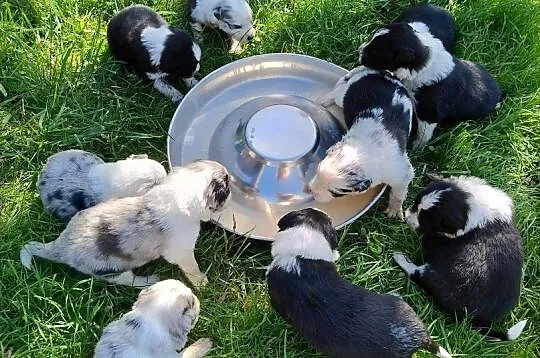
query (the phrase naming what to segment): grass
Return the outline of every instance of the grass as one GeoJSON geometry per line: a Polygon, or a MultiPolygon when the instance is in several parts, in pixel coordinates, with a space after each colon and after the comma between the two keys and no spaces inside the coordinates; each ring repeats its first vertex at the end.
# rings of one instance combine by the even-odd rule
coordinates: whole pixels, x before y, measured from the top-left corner
{"type": "MultiPolygon", "coordinates": [[[[24,270],[18,261],[19,248],[28,240],[51,241],[63,230],[63,224],[43,212],[34,184],[46,157],[63,149],[78,148],[97,153],[111,161],[136,153],[147,153],[152,157],[166,163],[165,144],[167,127],[174,110],[173,104],[110,60],[105,39],[106,22],[116,10],[130,4],[124,0],[2,0],[0,4],[0,248],[0,351],[19,357],[90,357],[104,326],[129,310],[138,293],[135,289],[109,285],[84,276],[64,266],[40,260],[32,271],[24,270]]],[[[404,223],[385,218],[380,204],[341,233],[339,270],[348,280],[378,292],[399,292],[427,323],[433,336],[458,357],[540,357],[540,223],[537,216],[540,209],[540,3],[536,0],[465,0],[436,3],[446,6],[454,14],[459,31],[457,55],[484,64],[507,91],[508,99],[497,113],[478,123],[465,123],[443,131],[423,152],[411,154],[417,173],[407,202],[426,181],[423,172],[478,175],[508,192],[515,201],[517,225],[523,237],[526,254],[524,281],[520,303],[497,327],[506,327],[526,317],[530,323],[519,341],[508,343],[488,343],[482,336],[440,311],[419,288],[407,280],[391,260],[391,252],[397,250],[417,255],[420,241],[404,223]]],[[[202,316],[190,339],[210,336],[215,344],[212,357],[314,357],[318,354],[270,308],[263,272],[270,259],[268,246],[206,225],[196,251],[201,267],[208,269],[209,285],[197,292],[202,304],[202,316]]],[[[239,57],[272,52],[295,52],[319,57],[348,68],[355,66],[357,48],[380,25],[393,19],[410,2],[370,0],[251,0],[260,37],[240,56],[227,54],[222,34],[206,31],[203,47],[202,75],[239,57]]],[[[183,0],[149,0],[145,2],[160,11],[170,23],[187,28],[183,0]]],[[[180,276],[179,270],[162,262],[149,266],[166,278],[180,276]]]]}

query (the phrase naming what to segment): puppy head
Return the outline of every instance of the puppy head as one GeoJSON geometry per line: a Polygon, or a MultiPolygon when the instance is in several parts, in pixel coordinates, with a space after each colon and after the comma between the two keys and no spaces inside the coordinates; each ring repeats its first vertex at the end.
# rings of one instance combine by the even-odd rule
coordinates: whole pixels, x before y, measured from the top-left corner
{"type": "Polygon", "coordinates": [[[182,78],[191,78],[197,73],[200,68],[201,50],[198,44],[194,42],[186,32],[173,29],[169,29],[173,32],[166,39],[164,45],[159,64],[159,69],[164,72],[174,76],[178,76],[182,78]]]}
{"type": "Polygon", "coordinates": [[[374,69],[394,71],[401,68],[410,69],[417,69],[422,67],[428,59],[428,50],[417,36],[413,28],[406,23],[395,23],[386,26],[378,30],[370,41],[359,47],[359,62],[363,65],[374,69]]]}
{"type": "Polygon", "coordinates": [[[470,207],[467,201],[468,194],[453,183],[445,180],[437,180],[432,182],[418,193],[413,205],[405,211],[406,220],[410,226],[419,232],[424,233],[438,233],[450,237],[454,237],[463,232],[466,226],[470,207]]]}
{"type": "Polygon", "coordinates": [[[227,170],[224,166],[217,162],[209,160],[198,160],[184,167],[193,174],[192,180],[202,184],[202,194],[201,199],[203,216],[204,218],[209,217],[214,213],[221,211],[229,201],[231,196],[230,176],[227,170]]]}
{"type": "Polygon", "coordinates": [[[362,156],[355,147],[343,140],[330,147],[325,158],[319,164],[316,174],[309,184],[309,189],[316,201],[323,202],[328,202],[334,198],[352,194],[357,194],[365,192],[370,188],[372,183],[371,179],[367,177],[362,167],[362,156]]]}
{"type": "Polygon", "coordinates": [[[310,208],[300,210],[291,212],[282,217],[278,222],[279,231],[275,238],[275,241],[272,247],[272,256],[275,258],[290,256],[299,256],[310,259],[323,260],[333,262],[339,258],[339,254],[337,250],[338,242],[338,235],[332,224],[330,217],[325,213],[316,209],[310,208]]]}
{"type": "Polygon", "coordinates": [[[198,319],[200,308],[200,304],[198,299],[189,288],[179,281],[175,280],[169,279],[157,283],[148,288],[143,289],[139,294],[138,298],[132,309],[151,319],[155,320],[167,328],[170,334],[181,339],[187,339],[187,334],[195,325],[198,319]]]}
{"type": "Polygon", "coordinates": [[[246,0],[225,0],[218,3],[218,4],[213,10],[213,15],[216,20],[216,24],[220,29],[226,33],[232,38],[242,43],[250,42],[255,36],[256,31],[253,27],[253,14],[251,8],[246,0]]]}

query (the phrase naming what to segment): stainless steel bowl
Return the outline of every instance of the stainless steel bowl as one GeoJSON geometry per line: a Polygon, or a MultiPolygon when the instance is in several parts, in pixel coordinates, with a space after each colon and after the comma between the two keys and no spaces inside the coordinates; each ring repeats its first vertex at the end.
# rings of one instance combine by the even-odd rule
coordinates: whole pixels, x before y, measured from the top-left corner
{"type": "Polygon", "coordinates": [[[222,163],[230,171],[233,186],[231,204],[213,220],[227,230],[258,239],[271,240],[276,231],[279,218],[290,211],[308,207],[315,207],[328,212],[337,228],[350,223],[367,211],[379,198],[384,190],[383,186],[376,187],[363,194],[336,199],[329,203],[316,203],[306,189],[327,149],[341,138],[346,129],[341,111],[334,107],[327,110],[316,103],[316,99],[331,90],[333,86],[347,71],[340,67],[317,58],[293,54],[268,54],[242,59],[221,67],[204,78],[187,94],[177,109],[170,124],[168,142],[169,166],[181,166],[197,159],[210,159],[222,163]]]}

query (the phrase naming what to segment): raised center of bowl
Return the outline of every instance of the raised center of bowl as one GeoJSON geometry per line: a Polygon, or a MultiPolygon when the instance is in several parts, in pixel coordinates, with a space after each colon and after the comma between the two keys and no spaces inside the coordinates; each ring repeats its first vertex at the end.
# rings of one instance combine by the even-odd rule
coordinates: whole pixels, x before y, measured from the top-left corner
{"type": "Polygon", "coordinates": [[[296,107],[288,105],[271,105],[255,113],[249,120],[246,126],[245,133],[245,138],[248,145],[254,152],[262,158],[269,161],[286,162],[298,160],[313,149],[317,141],[317,126],[307,113],[296,107]]]}

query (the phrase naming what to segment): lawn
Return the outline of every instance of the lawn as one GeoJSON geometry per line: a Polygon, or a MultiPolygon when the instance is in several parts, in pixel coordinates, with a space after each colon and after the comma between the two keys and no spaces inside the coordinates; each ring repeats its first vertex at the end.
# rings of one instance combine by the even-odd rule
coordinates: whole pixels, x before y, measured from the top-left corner
{"type": "MultiPolygon", "coordinates": [[[[175,108],[172,103],[112,61],[107,49],[106,24],[115,11],[131,3],[123,0],[1,0],[0,5],[0,247],[0,351],[18,357],[90,357],[103,328],[129,310],[138,293],[137,289],[115,286],[86,277],[65,266],[40,260],[30,272],[19,265],[19,249],[28,240],[51,242],[62,230],[64,225],[43,211],[34,182],[47,157],[61,150],[76,148],[95,152],[107,160],[116,160],[134,153],[145,153],[166,164],[166,131],[175,108]]],[[[419,239],[403,222],[387,219],[383,213],[385,199],[341,233],[339,271],[348,280],[380,293],[398,292],[427,323],[433,337],[457,357],[540,357],[540,222],[537,217],[540,207],[540,0],[467,0],[436,2],[450,10],[456,19],[458,30],[457,56],[483,63],[507,92],[508,98],[499,111],[481,122],[463,124],[443,131],[422,151],[411,155],[417,174],[406,202],[410,203],[419,187],[426,183],[425,172],[453,175],[476,175],[507,191],[515,201],[515,220],[523,237],[526,254],[524,280],[520,304],[497,326],[503,329],[526,317],[530,322],[518,342],[488,343],[481,335],[441,312],[416,285],[408,281],[390,258],[393,250],[418,255],[419,239]]],[[[197,292],[202,308],[200,320],[189,340],[210,336],[214,342],[213,357],[313,357],[319,355],[270,308],[264,277],[265,267],[270,262],[269,245],[231,234],[206,224],[196,250],[201,267],[207,271],[210,283],[197,292]]],[[[241,55],[229,55],[222,34],[205,31],[201,76],[240,57],[273,52],[292,52],[315,56],[351,69],[355,64],[358,46],[381,24],[391,21],[410,2],[371,0],[251,0],[259,36],[241,55]]],[[[169,22],[187,29],[184,0],[148,0],[169,22]]],[[[141,270],[158,272],[163,278],[181,278],[180,270],[160,261],[141,270]]],[[[428,357],[428,353],[419,353],[416,357],[428,357]]]]}

